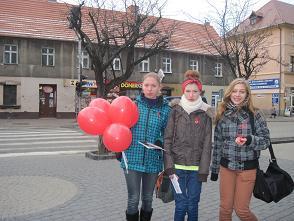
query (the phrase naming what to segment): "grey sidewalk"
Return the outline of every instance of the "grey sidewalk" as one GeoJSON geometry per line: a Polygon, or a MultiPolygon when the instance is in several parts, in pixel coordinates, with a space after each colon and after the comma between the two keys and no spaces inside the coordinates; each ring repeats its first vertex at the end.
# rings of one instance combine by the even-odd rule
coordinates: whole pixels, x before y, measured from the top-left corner
{"type": "MultiPolygon", "coordinates": [[[[116,160],[97,161],[86,158],[82,155],[60,155],[56,156],[37,156],[10,158],[2,158],[0,162],[0,221],[113,221],[124,220],[124,214],[127,199],[125,182],[123,174],[116,160]]],[[[294,210],[294,193],[277,204],[273,203],[267,204],[254,198],[251,207],[261,221],[288,221],[293,220],[294,210]]],[[[217,220],[219,198],[218,193],[218,182],[210,182],[203,185],[202,197],[200,205],[200,221],[208,220],[213,221],[217,220]]],[[[173,203],[165,204],[155,198],[154,205],[154,215],[152,220],[157,221],[171,221],[173,216],[173,211],[174,207],[173,203]]],[[[293,161],[287,160],[279,160],[280,167],[285,168],[293,177],[294,173],[294,166],[293,161]]],[[[264,167],[267,163],[267,158],[262,157],[264,167]]],[[[235,216],[233,220],[238,220],[235,216]]]]}
{"type": "MultiPolygon", "coordinates": [[[[0,163],[0,221],[99,221],[117,221],[124,220],[124,214],[127,199],[125,182],[123,174],[116,160],[96,161],[87,158],[83,155],[78,154],[74,155],[34,156],[1,158],[0,163]]],[[[261,221],[293,221],[294,211],[294,193],[277,204],[273,203],[267,204],[253,198],[251,207],[261,221]]],[[[199,213],[199,221],[217,221],[219,199],[218,182],[209,181],[203,185],[199,213]]],[[[18,127],[71,127],[78,128],[74,119],[48,119],[6,120],[0,119],[0,127],[7,127],[11,128],[18,127]]],[[[294,176],[294,148],[293,143],[276,145],[274,147],[280,166],[289,172],[292,177],[294,176]]],[[[276,137],[293,135],[294,122],[292,118],[277,118],[268,120],[268,124],[271,129],[272,134],[276,137]]],[[[154,212],[153,221],[171,221],[173,217],[174,203],[165,204],[154,198],[154,212]]],[[[261,158],[262,168],[266,168],[268,160],[268,153],[264,150],[261,158]]],[[[234,221],[240,220],[234,216],[234,221]]]]}

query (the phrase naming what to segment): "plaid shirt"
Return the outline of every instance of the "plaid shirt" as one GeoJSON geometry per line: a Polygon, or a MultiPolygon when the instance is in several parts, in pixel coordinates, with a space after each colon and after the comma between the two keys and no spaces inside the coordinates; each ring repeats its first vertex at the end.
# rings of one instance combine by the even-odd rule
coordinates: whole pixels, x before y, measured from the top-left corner
{"type": "MultiPolygon", "coordinates": [[[[170,108],[167,101],[160,98],[159,102],[153,106],[148,106],[148,104],[140,95],[137,99],[137,103],[139,111],[139,119],[136,125],[131,129],[132,133],[132,142],[129,148],[125,152],[127,159],[128,169],[142,172],[151,173],[157,173],[163,170],[163,158],[162,151],[158,150],[147,149],[142,145],[137,142],[139,141],[144,142],[144,141],[148,142],[153,143],[157,140],[163,141],[163,133],[166,126],[170,108]]],[[[123,159],[121,162],[121,168],[126,168],[123,159]]]]}
{"type": "Polygon", "coordinates": [[[213,157],[211,168],[212,173],[219,174],[220,161],[222,157],[230,161],[227,167],[232,170],[244,170],[244,161],[253,160],[258,159],[260,155],[260,150],[266,149],[270,143],[270,137],[266,122],[259,111],[256,112],[254,116],[255,133],[253,136],[252,132],[249,115],[247,111],[243,109],[236,111],[230,109],[225,111],[222,118],[218,122],[215,128],[214,136],[214,140],[213,157]],[[248,145],[239,146],[235,141],[237,136],[241,136],[245,137],[248,135],[252,135],[252,142],[248,145]]]}

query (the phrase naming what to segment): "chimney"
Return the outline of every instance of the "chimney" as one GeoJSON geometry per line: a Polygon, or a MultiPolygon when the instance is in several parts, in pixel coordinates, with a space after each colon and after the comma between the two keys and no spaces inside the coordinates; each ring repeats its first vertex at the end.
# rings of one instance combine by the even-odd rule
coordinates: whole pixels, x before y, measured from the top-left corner
{"type": "Polygon", "coordinates": [[[139,6],[135,5],[131,5],[127,7],[127,13],[131,13],[132,14],[137,15],[139,11],[139,6]]]}
{"type": "Polygon", "coordinates": [[[204,25],[206,26],[210,26],[210,22],[205,20],[204,25]]]}

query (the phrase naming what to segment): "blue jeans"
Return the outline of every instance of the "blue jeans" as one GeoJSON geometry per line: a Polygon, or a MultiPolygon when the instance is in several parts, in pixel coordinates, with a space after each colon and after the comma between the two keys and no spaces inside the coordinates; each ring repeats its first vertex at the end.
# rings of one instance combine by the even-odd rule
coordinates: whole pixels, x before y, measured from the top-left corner
{"type": "Polygon", "coordinates": [[[141,208],[145,211],[148,212],[152,211],[153,192],[154,192],[155,185],[158,175],[157,173],[146,173],[132,170],[128,170],[128,175],[125,170],[124,172],[127,186],[128,194],[128,198],[127,213],[129,214],[133,214],[137,213],[140,198],[141,186],[141,181],[142,183],[142,204],[141,208]]]}
{"type": "Polygon", "coordinates": [[[173,189],[174,196],[175,200],[175,206],[174,221],[184,221],[185,219],[186,214],[188,214],[188,221],[197,221],[198,219],[198,204],[200,200],[200,198],[202,183],[198,181],[198,171],[196,171],[180,170],[176,169],[176,174],[179,178],[179,180],[178,180],[182,193],[183,194],[176,194],[175,190],[173,189]]]}

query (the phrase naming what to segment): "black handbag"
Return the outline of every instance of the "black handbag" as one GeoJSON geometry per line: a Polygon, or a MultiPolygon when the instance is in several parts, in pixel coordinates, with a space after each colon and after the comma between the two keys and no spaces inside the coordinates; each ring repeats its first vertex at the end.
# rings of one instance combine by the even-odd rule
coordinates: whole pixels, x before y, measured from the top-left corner
{"type": "Polygon", "coordinates": [[[161,172],[158,176],[156,184],[156,198],[157,198],[161,199],[163,203],[168,203],[173,201],[174,199],[173,193],[172,184],[169,177],[163,172],[161,172]]]}
{"type": "MultiPolygon", "coordinates": [[[[276,158],[273,151],[271,142],[268,148],[270,153],[270,160],[268,168],[267,168],[266,172],[257,167],[256,179],[254,188],[253,193],[254,197],[268,203],[272,202],[272,201],[276,203],[293,192],[294,184],[292,179],[290,175],[285,171],[278,166],[276,158]]],[[[253,132],[255,135],[254,118],[253,113],[250,113],[250,121],[253,132]]]]}

